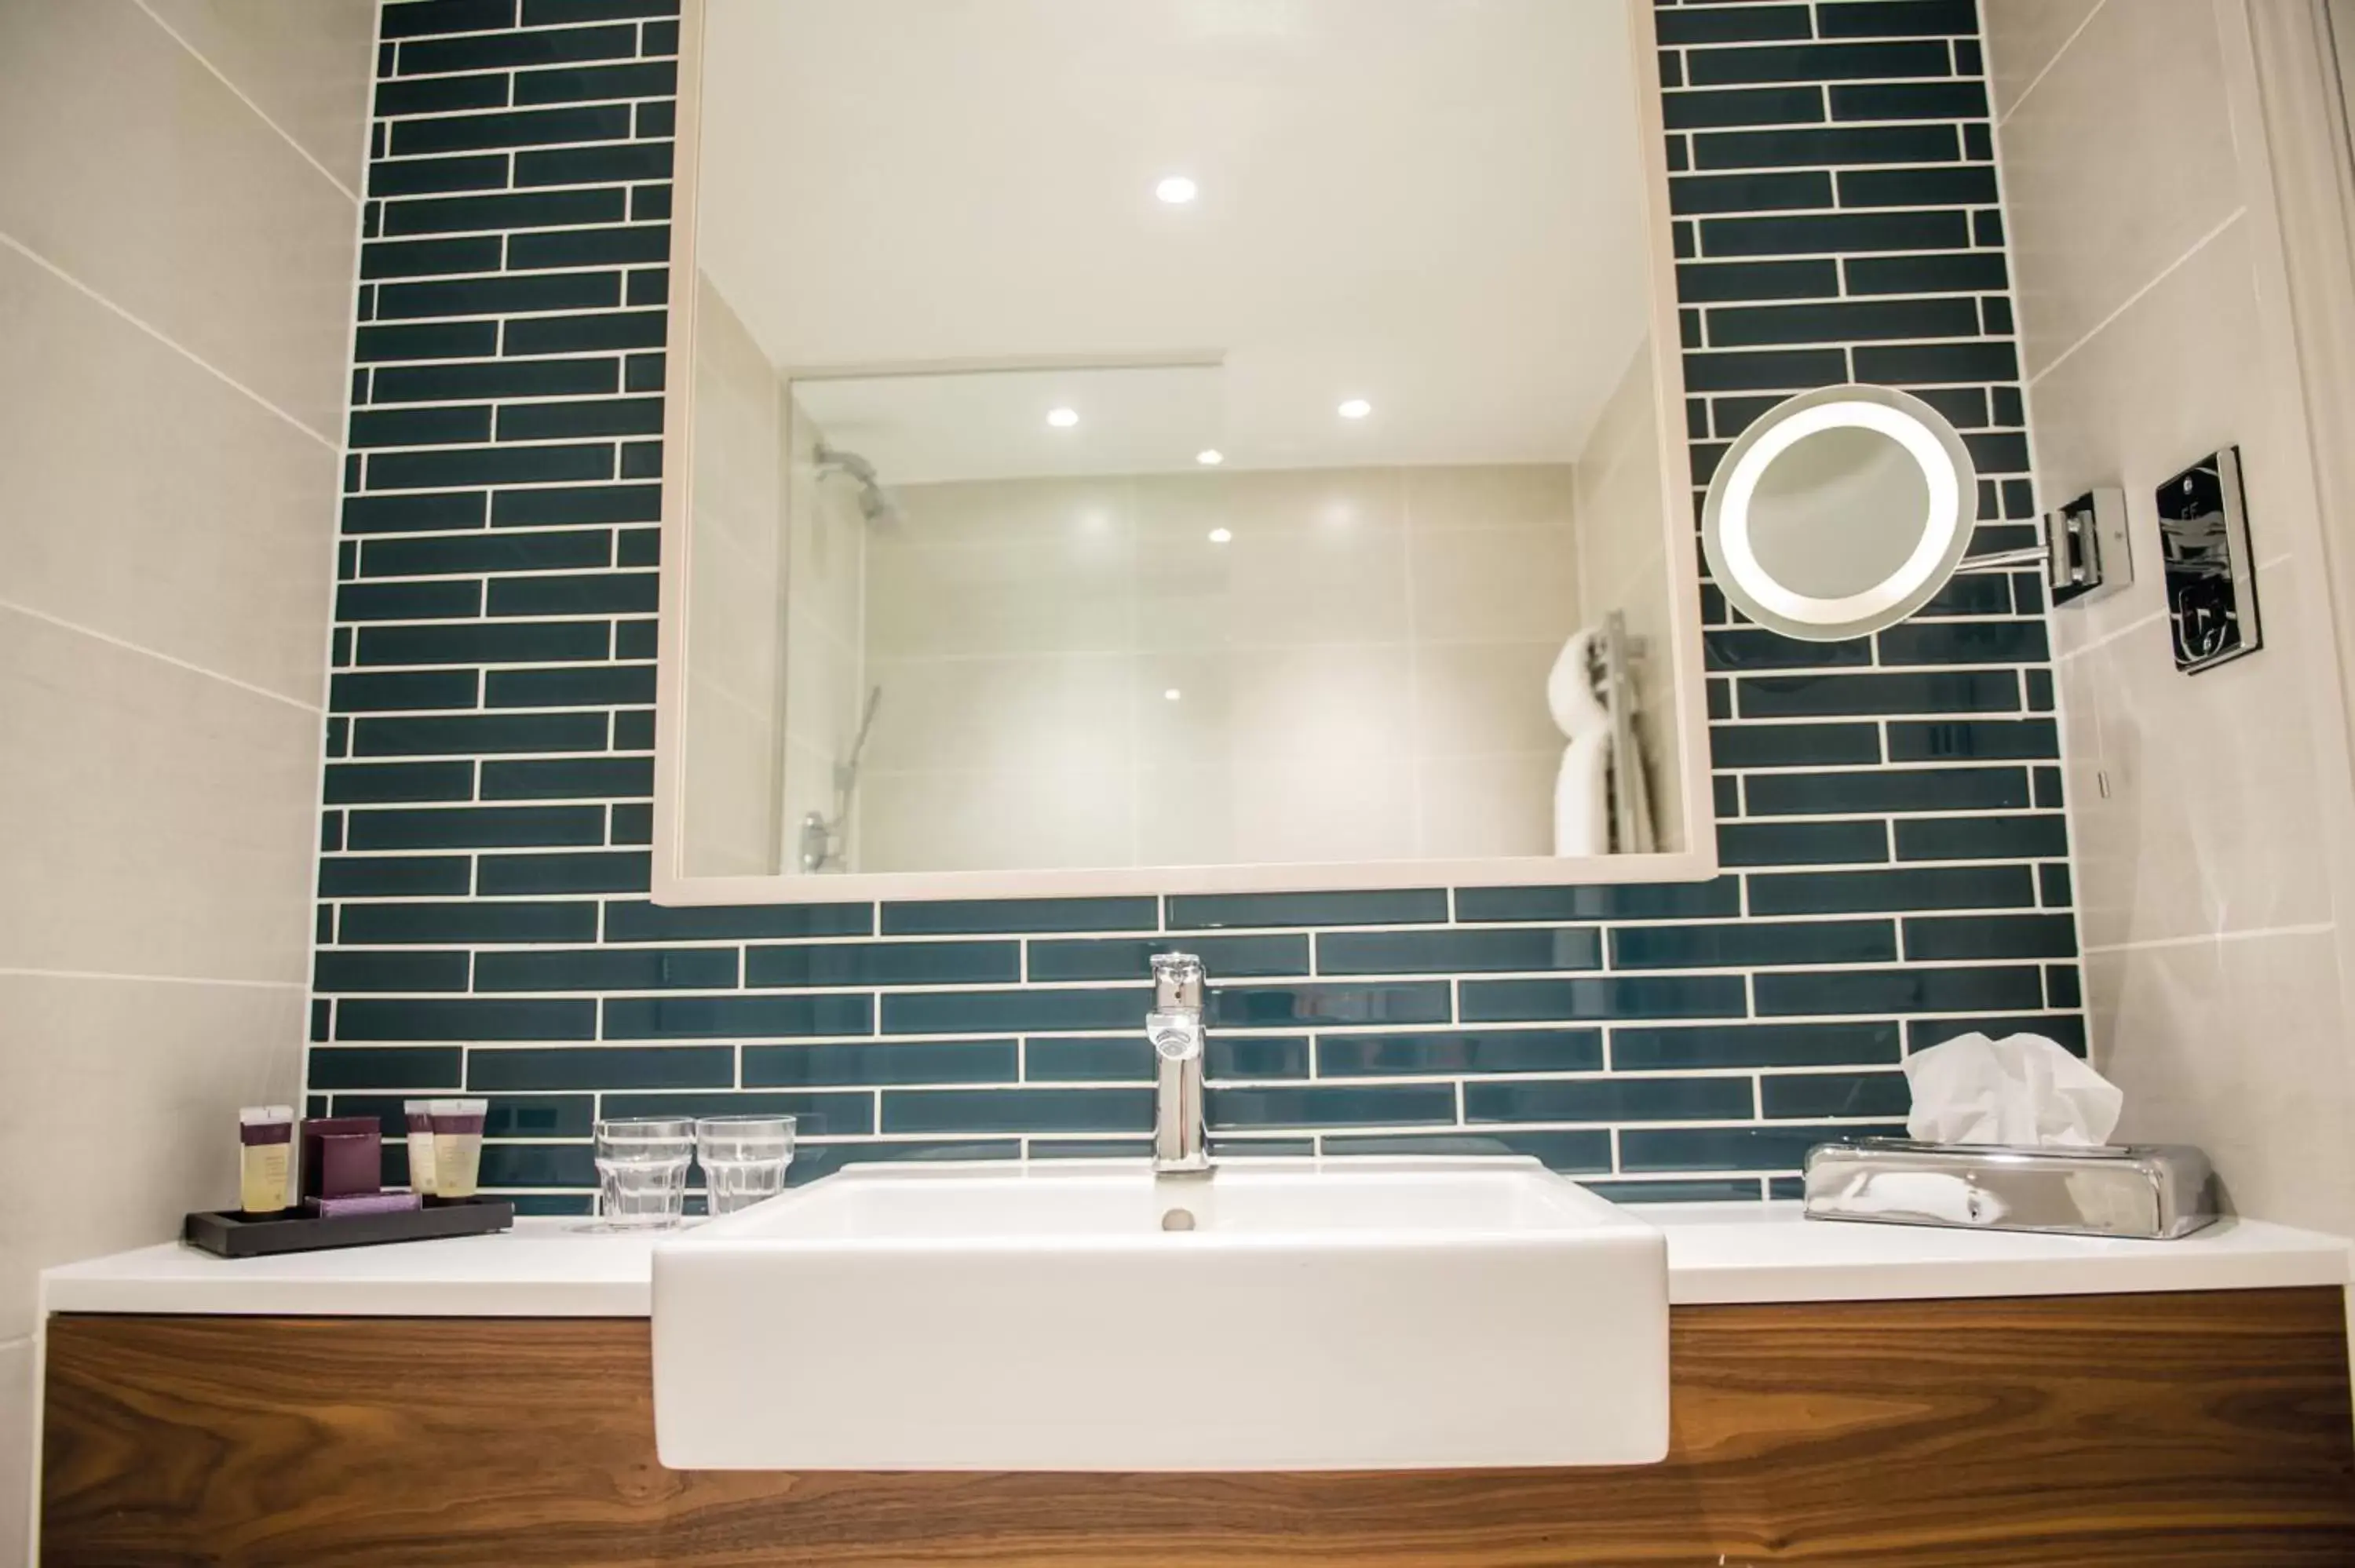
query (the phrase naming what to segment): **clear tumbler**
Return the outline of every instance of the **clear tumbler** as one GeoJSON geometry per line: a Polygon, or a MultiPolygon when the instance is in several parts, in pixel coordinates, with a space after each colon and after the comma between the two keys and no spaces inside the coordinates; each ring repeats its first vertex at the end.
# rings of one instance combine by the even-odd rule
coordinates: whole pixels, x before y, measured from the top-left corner
{"type": "Polygon", "coordinates": [[[780,1193],[794,1150],[795,1118],[783,1115],[742,1114],[701,1118],[694,1124],[698,1157],[704,1169],[709,1210],[714,1216],[733,1213],[780,1193]]]}
{"type": "Polygon", "coordinates": [[[600,1214],[604,1225],[621,1228],[663,1228],[677,1225],[683,1215],[687,1176],[694,1151],[695,1122],[685,1118],[626,1118],[598,1120],[594,1128],[594,1158],[600,1179],[600,1214]]]}

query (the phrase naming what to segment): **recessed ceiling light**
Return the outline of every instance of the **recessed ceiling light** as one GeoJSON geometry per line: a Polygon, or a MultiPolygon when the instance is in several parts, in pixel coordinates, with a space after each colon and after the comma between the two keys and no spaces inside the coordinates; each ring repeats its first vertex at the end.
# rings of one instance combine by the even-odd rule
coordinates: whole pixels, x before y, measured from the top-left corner
{"type": "Polygon", "coordinates": [[[1170,175],[1160,180],[1156,187],[1156,194],[1159,200],[1167,205],[1186,205],[1195,200],[1199,191],[1195,181],[1184,175],[1170,175]]]}
{"type": "Polygon", "coordinates": [[[1231,530],[1225,527],[1217,527],[1209,531],[1208,536],[1210,543],[1222,545],[1231,542],[1233,535],[1231,530]]]}
{"type": "Polygon", "coordinates": [[[1217,449],[1206,449],[1197,454],[1197,464],[1214,467],[1224,462],[1223,453],[1217,449]]]}
{"type": "Polygon", "coordinates": [[[1047,423],[1055,429],[1071,429],[1080,422],[1080,416],[1076,410],[1068,407],[1059,407],[1050,410],[1046,416],[1047,423]]]}
{"type": "Polygon", "coordinates": [[[1350,398],[1338,405],[1337,412],[1341,418],[1354,420],[1367,418],[1372,411],[1372,404],[1364,398],[1350,398]]]}
{"type": "Polygon", "coordinates": [[[1182,693],[1180,689],[1175,688],[1168,688],[1164,691],[1163,695],[1166,701],[1174,702],[1181,700],[1182,693]]]}

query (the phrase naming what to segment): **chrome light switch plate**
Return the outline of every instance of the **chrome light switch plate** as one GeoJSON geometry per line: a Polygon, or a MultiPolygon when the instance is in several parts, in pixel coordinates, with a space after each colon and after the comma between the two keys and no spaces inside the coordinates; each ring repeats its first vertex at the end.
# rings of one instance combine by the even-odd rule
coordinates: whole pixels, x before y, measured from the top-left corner
{"type": "Polygon", "coordinates": [[[2160,484],[2157,493],[2164,578],[2177,667],[2195,673],[2254,652],[2263,645],[2238,448],[2222,450],[2160,484]]]}
{"type": "Polygon", "coordinates": [[[2094,600],[2115,594],[2131,584],[2133,577],[2124,491],[2114,488],[2095,489],[2050,514],[2043,518],[2049,556],[2047,583],[2053,606],[2094,600]]]}

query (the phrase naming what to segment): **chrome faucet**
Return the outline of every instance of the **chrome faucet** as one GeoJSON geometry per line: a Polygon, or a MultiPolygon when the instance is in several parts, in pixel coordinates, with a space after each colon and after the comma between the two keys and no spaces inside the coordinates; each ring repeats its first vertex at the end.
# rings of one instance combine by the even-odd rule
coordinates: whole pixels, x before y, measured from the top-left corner
{"type": "Polygon", "coordinates": [[[1153,1168],[1156,1174],[1203,1173],[1209,1171],[1204,1105],[1204,969],[1200,959],[1189,954],[1172,952],[1152,956],[1154,999],[1146,1031],[1155,1049],[1156,1070],[1156,1119],[1153,1168]]]}

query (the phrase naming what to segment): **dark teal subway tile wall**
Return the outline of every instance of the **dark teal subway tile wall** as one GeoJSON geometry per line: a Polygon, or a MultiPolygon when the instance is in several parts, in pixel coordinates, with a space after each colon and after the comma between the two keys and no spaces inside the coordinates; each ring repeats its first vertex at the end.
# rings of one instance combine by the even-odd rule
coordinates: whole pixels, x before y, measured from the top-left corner
{"type": "MultiPolygon", "coordinates": [[[[1968,1030],[2033,1029],[2084,1048],[2044,605],[2030,573],[1959,577],[1909,623],[1850,643],[1806,646],[1743,622],[1702,586],[1721,877],[1702,884],[662,909],[648,901],[660,451],[677,37],[675,0],[389,0],[367,202],[325,789],[309,1090],[314,1107],[389,1118],[404,1095],[471,1090],[494,1103],[485,1176],[536,1213],[580,1213],[593,1181],[583,1139],[596,1115],[769,1108],[804,1117],[800,1181],[861,1160],[1141,1154],[1154,1062],[1141,1032],[1151,953],[1185,946],[1209,963],[1213,1146],[1225,1154],[1524,1152],[1631,1202],[1784,1194],[1809,1143],[1901,1123],[1903,1056],[1968,1030]]],[[[1749,423],[1787,394],[1849,378],[1902,384],[1955,420],[1984,472],[1982,544],[2019,544],[2032,507],[1986,89],[1970,0],[1660,1],[1665,115],[1696,483],[1749,423]]]]}

